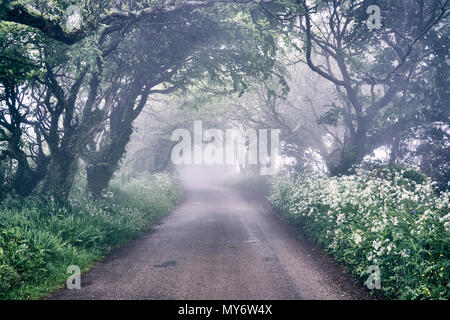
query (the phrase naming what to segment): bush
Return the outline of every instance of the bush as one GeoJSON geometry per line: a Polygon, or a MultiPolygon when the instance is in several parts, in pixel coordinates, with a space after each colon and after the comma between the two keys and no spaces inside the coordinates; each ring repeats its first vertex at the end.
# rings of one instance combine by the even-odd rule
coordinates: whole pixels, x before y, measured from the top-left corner
{"type": "Polygon", "coordinates": [[[37,298],[52,291],[61,285],[67,277],[66,271],[68,266],[74,264],[85,270],[113,247],[132,239],[150,227],[152,223],[172,210],[176,202],[178,193],[176,181],[169,174],[157,174],[142,179],[126,186],[114,185],[109,193],[102,200],[94,201],[84,196],[71,199],[71,208],[56,208],[51,201],[30,200],[21,206],[14,208],[10,206],[12,200],[5,202],[0,214],[0,299],[10,299],[37,298]]]}
{"type": "MultiPolygon", "coordinates": [[[[0,264],[0,292],[6,292],[13,289],[17,288],[20,284],[20,277],[18,273],[10,266],[5,264],[0,264]]],[[[4,254],[2,253],[4,252],[0,251],[0,255],[4,254]]]]}
{"type": "Polygon", "coordinates": [[[449,235],[450,225],[449,192],[437,193],[434,182],[410,171],[385,168],[373,171],[358,171],[356,175],[330,178],[317,176],[300,176],[296,178],[277,177],[272,180],[269,199],[273,206],[285,216],[288,220],[304,229],[308,236],[319,243],[351,272],[362,280],[367,280],[367,268],[371,265],[378,265],[381,270],[382,292],[386,297],[405,299],[450,299],[449,289],[450,245],[449,235]]]}

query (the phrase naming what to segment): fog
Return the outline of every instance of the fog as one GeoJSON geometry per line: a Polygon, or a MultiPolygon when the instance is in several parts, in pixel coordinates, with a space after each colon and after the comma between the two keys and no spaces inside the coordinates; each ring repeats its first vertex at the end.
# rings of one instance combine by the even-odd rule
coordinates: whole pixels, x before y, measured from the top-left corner
{"type": "MultiPolygon", "coordinates": [[[[47,296],[64,299],[232,299],[449,299],[450,195],[450,0],[285,0],[281,1],[211,0],[95,0],[0,0],[0,299],[37,299],[47,296]]],[[[192,311],[187,304],[177,314],[185,315],[192,311]]]]}
{"type": "Polygon", "coordinates": [[[228,179],[234,175],[239,173],[239,171],[235,166],[225,165],[177,165],[176,169],[182,181],[184,186],[189,189],[207,189],[213,187],[217,187],[222,186],[226,183],[228,179]]]}

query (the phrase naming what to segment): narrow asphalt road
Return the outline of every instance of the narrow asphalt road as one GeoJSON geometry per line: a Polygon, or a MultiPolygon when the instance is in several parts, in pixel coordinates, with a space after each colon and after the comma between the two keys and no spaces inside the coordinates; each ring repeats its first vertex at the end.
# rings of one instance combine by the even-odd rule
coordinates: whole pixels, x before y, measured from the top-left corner
{"type": "Polygon", "coordinates": [[[141,237],[115,250],[104,260],[96,264],[92,270],[81,276],[81,290],[61,289],[49,299],[365,299],[370,297],[366,291],[336,263],[313,244],[303,238],[273,212],[266,201],[225,188],[209,186],[208,188],[191,188],[187,190],[183,200],[174,212],[141,237]]]}

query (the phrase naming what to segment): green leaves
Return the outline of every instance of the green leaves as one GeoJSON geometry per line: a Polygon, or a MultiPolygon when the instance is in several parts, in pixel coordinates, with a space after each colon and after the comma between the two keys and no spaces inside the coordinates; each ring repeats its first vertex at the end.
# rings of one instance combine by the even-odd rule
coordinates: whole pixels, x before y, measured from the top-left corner
{"type": "Polygon", "coordinates": [[[449,192],[436,195],[434,184],[429,178],[422,182],[412,170],[393,168],[380,171],[361,171],[354,175],[335,178],[302,174],[296,178],[281,176],[272,179],[269,200],[276,209],[290,221],[305,230],[306,234],[321,245],[363,282],[367,280],[367,266],[374,265],[381,267],[381,290],[388,298],[409,299],[449,299],[450,293],[447,284],[450,276],[448,257],[450,243],[449,238],[450,229],[449,192]]]}
{"type": "Polygon", "coordinates": [[[32,44],[36,39],[34,34],[30,32],[27,28],[10,23],[4,22],[0,22],[0,76],[5,79],[19,83],[28,79],[29,79],[38,72],[39,64],[33,57],[32,44]]]}
{"type": "Polygon", "coordinates": [[[79,193],[72,200],[72,209],[56,209],[50,202],[46,204],[40,201],[33,202],[29,200],[26,205],[16,205],[11,209],[0,206],[0,299],[20,299],[39,298],[57,289],[67,278],[67,265],[75,264],[84,269],[89,267],[111,248],[131,239],[148,228],[151,223],[165,215],[172,209],[178,198],[176,181],[166,173],[147,177],[138,181],[134,181],[127,186],[115,185],[113,196],[95,202],[79,193]]]}

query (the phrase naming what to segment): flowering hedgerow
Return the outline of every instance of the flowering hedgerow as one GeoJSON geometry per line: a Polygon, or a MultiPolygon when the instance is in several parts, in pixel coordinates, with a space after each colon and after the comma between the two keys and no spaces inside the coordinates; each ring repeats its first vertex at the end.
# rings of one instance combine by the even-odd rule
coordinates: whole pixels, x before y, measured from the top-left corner
{"type": "Polygon", "coordinates": [[[404,299],[449,299],[450,238],[449,240],[450,226],[449,191],[438,193],[433,182],[427,178],[417,181],[407,178],[407,171],[380,169],[375,171],[359,171],[353,175],[332,178],[308,175],[294,177],[276,177],[272,179],[269,200],[275,208],[291,222],[301,227],[309,237],[316,241],[337,259],[345,265],[349,271],[365,282],[368,278],[367,268],[373,264],[381,269],[381,291],[386,297],[404,299]]]}

